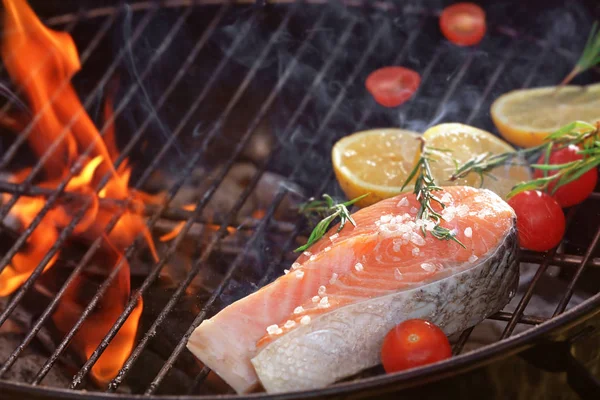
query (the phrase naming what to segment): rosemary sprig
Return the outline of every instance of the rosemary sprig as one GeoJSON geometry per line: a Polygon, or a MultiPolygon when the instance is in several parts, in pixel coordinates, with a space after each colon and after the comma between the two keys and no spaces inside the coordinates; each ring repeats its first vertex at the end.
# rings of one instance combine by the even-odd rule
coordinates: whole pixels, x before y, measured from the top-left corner
{"type": "Polygon", "coordinates": [[[509,198],[525,190],[545,190],[552,185],[552,193],[561,187],[577,179],[590,170],[600,165],[600,142],[597,138],[599,127],[582,121],[576,121],[561,128],[547,137],[545,143],[531,148],[499,154],[486,153],[472,158],[463,164],[458,166],[449,179],[453,181],[465,177],[471,173],[479,174],[482,185],[484,176],[491,176],[491,170],[504,165],[514,164],[514,160],[518,160],[540,154],[544,154],[544,164],[532,164],[531,168],[545,172],[543,177],[520,183],[515,186],[507,196],[509,198]],[[573,144],[584,147],[579,153],[583,155],[583,159],[562,164],[552,165],[548,164],[549,156],[552,151],[566,147],[573,144]],[[557,171],[549,176],[549,171],[557,171]]]}
{"type": "MultiPolygon", "coordinates": [[[[442,190],[435,182],[431,174],[430,162],[435,162],[432,158],[432,152],[445,152],[441,149],[428,148],[424,139],[420,136],[421,145],[421,152],[420,157],[417,163],[402,186],[402,190],[416,177],[413,192],[420,203],[420,208],[417,213],[417,219],[428,220],[434,222],[434,227],[429,231],[433,236],[440,240],[452,240],[456,242],[464,248],[467,248],[456,237],[455,233],[439,224],[443,219],[442,215],[435,210],[432,204],[436,203],[443,209],[445,205],[442,200],[435,196],[434,192],[442,190]]],[[[421,226],[422,233],[425,238],[427,230],[425,226],[421,226]]]]}
{"type": "Polygon", "coordinates": [[[323,195],[324,200],[311,199],[306,203],[301,206],[299,212],[309,217],[315,214],[323,218],[316,225],[309,237],[306,244],[295,249],[294,252],[301,252],[307,249],[324,236],[332,222],[339,217],[340,223],[337,232],[341,231],[348,221],[354,226],[357,224],[351,216],[347,207],[352,205],[369,195],[368,193],[343,203],[335,203],[332,197],[327,194],[323,195]]]}
{"type": "Polygon", "coordinates": [[[598,23],[594,22],[589,36],[583,51],[573,70],[564,78],[559,87],[561,87],[567,84],[579,74],[599,64],[600,64],[600,32],[598,29],[598,23]]]}

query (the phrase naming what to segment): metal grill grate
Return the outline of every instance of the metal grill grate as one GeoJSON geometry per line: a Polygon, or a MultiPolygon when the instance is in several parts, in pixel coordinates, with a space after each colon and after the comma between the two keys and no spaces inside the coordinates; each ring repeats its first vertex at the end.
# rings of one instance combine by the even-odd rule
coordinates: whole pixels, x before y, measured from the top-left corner
{"type": "MultiPolygon", "coordinates": [[[[187,154],[162,206],[144,209],[151,232],[161,218],[186,222],[178,236],[165,247],[104,339],[74,376],[69,389],[89,389],[85,378],[142,297],[147,295],[195,225],[208,223],[202,212],[265,119],[273,121],[277,140],[215,232],[148,327],[141,329],[133,351],[106,391],[117,392],[159,331],[169,330],[168,320],[201,270],[211,268],[211,257],[218,254],[229,225],[236,224],[238,214],[266,171],[275,169],[306,189],[305,196],[338,191],[326,153],[338,137],[367,127],[397,125],[420,130],[435,123],[454,120],[492,129],[487,113],[491,100],[509,89],[556,83],[574,61],[577,56],[555,45],[553,35],[539,41],[493,25],[489,41],[474,49],[456,49],[438,38],[435,15],[432,11],[383,2],[373,8],[361,3],[355,8],[317,2],[270,5],[267,9],[246,5],[206,1],[190,6],[189,1],[170,1],[163,3],[143,2],[127,7],[86,10],[47,19],[47,23],[72,33],[77,42],[78,29],[91,31],[86,21],[96,28],[80,55],[84,71],[123,21],[132,21],[132,32],[106,64],[82,103],[90,111],[113,75],[127,63],[146,36],[168,16],[168,28],[116,104],[114,115],[99,131],[103,136],[112,122],[124,117],[152,80],[159,77],[169,50],[186,38],[185,56],[173,75],[161,78],[166,83],[123,146],[115,167],[121,165],[147,137],[149,129],[161,123],[161,113],[173,103],[203,57],[217,45],[222,56],[198,86],[198,94],[178,112],[175,126],[138,175],[133,187],[142,190],[154,173],[172,161],[176,149],[213,95],[231,75],[234,67],[244,71],[218,115],[200,129],[200,139],[187,154]],[[224,125],[236,117],[236,110],[268,75],[265,70],[271,74],[266,95],[229,152],[223,155],[205,192],[199,198],[194,212],[174,208],[171,203],[197,166],[204,163],[209,147],[218,141],[224,125]],[[412,63],[422,74],[422,84],[415,98],[399,110],[382,110],[363,94],[362,82],[368,72],[382,65],[412,63]],[[271,32],[252,50],[252,64],[239,68],[248,53],[249,39],[268,12],[277,16],[271,32]],[[196,37],[189,28],[201,11],[211,17],[196,37]],[[294,52],[274,70],[273,61],[290,42],[294,52]],[[233,25],[231,21],[243,21],[230,43],[219,39],[233,25]],[[330,53],[318,55],[324,36],[330,41],[330,53]],[[552,73],[539,70],[552,61],[552,73]],[[401,15],[408,20],[397,22],[401,15]]],[[[252,288],[262,287],[277,274],[305,227],[300,223],[286,225],[274,217],[291,188],[280,186],[263,217],[244,227],[252,234],[222,274],[220,281],[207,295],[185,331],[178,336],[158,373],[146,382],[142,394],[181,393],[181,388],[163,388],[162,384],[183,356],[186,341],[197,325],[220,309],[223,296],[256,256],[262,264],[252,288]],[[266,235],[274,232],[280,240],[267,240],[266,235]]],[[[540,278],[551,265],[574,271],[552,317],[556,317],[566,310],[577,283],[589,267],[600,267],[600,259],[592,256],[600,238],[600,228],[581,254],[552,251],[547,254],[524,252],[521,261],[539,265],[514,311],[502,311],[490,319],[508,322],[500,339],[509,338],[518,324],[539,325],[549,318],[525,313],[540,278]]],[[[22,185],[0,180],[0,191],[13,195],[0,209],[0,220],[5,218],[20,196],[45,195],[45,207],[2,257],[0,273],[54,205],[71,195],[64,192],[69,180],[81,171],[83,159],[92,152],[93,146],[88,147],[56,191],[33,185],[45,159],[51,158],[58,145],[50,147],[22,185]]],[[[32,324],[30,330],[0,366],[0,379],[5,379],[7,373],[47,323],[69,285],[85,270],[101,245],[102,237],[95,238],[61,287],[32,324]]],[[[125,263],[138,257],[145,247],[139,236],[98,290],[75,325],[62,339],[28,384],[38,385],[65,354],[69,344],[125,263]]],[[[5,323],[31,290],[54,255],[62,249],[92,201],[84,198],[84,205],[25,283],[13,294],[0,313],[0,325],[5,323]]],[[[15,160],[33,127],[31,123],[2,155],[0,169],[7,169],[15,160]]],[[[210,371],[205,367],[186,372],[189,385],[183,393],[198,394],[210,371]]],[[[115,213],[105,231],[108,235],[130,204],[115,202],[115,213]]],[[[454,348],[459,355],[473,329],[463,332],[454,348]]],[[[98,193],[108,181],[108,174],[95,189],[98,193]]],[[[600,195],[596,192],[588,202],[598,203],[600,195]]],[[[76,121],[77,115],[63,131],[63,136],[76,121]]],[[[576,218],[576,210],[570,210],[569,222],[576,218]]],[[[0,111],[4,114],[12,105],[9,101],[0,111]]]]}

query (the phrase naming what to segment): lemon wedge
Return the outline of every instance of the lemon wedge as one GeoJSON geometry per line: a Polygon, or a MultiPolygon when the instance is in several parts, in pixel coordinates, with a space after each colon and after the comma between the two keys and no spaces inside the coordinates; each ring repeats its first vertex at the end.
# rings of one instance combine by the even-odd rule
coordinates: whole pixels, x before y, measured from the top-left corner
{"type": "Polygon", "coordinates": [[[546,87],[511,91],[501,96],[495,100],[491,107],[491,115],[495,125],[504,138],[513,144],[523,147],[531,147],[541,144],[548,135],[573,121],[578,120],[594,123],[600,119],[600,84],[585,86],[566,86],[557,90],[557,87],[546,87]]]}
{"type": "MultiPolygon", "coordinates": [[[[420,142],[416,139],[421,135],[414,132],[398,129],[376,129],[354,133],[339,140],[332,149],[332,163],[338,182],[349,200],[370,192],[370,195],[358,202],[358,206],[363,207],[373,204],[383,199],[391,197],[401,193],[403,184],[414,166],[414,157],[419,151],[420,142]]],[[[412,190],[412,187],[408,186],[404,190],[412,190]]]]}
{"type": "Polygon", "coordinates": [[[487,188],[504,198],[517,183],[531,179],[530,171],[528,167],[520,165],[510,165],[498,167],[491,172],[495,179],[485,176],[482,186],[481,177],[477,174],[472,172],[465,177],[454,181],[449,180],[456,167],[455,161],[460,165],[481,154],[488,153],[496,154],[515,151],[508,143],[488,132],[474,127],[458,123],[445,123],[429,128],[423,135],[428,146],[435,148],[451,150],[447,153],[435,153],[435,160],[430,163],[433,177],[439,186],[464,185],[487,188]]]}

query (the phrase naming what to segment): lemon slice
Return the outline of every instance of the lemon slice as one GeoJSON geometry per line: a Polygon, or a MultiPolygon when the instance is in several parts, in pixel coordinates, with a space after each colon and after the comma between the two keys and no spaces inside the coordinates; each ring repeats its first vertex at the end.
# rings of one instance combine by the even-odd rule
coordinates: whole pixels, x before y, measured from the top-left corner
{"type": "Polygon", "coordinates": [[[455,160],[460,166],[477,155],[488,153],[496,154],[515,151],[509,144],[489,132],[459,123],[444,123],[428,129],[423,135],[428,146],[441,149],[446,149],[452,151],[447,153],[436,153],[434,162],[430,163],[433,177],[440,186],[459,185],[466,185],[476,187],[483,187],[493,191],[504,198],[517,183],[531,179],[529,167],[511,165],[499,167],[490,172],[496,179],[485,177],[481,186],[481,177],[475,173],[471,173],[465,177],[451,182],[450,177],[455,170],[455,160]]]}
{"type": "MultiPolygon", "coordinates": [[[[419,143],[417,139],[420,135],[414,132],[398,129],[377,129],[355,133],[340,140],[332,148],[332,158],[333,166],[338,182],[349,200],[370,192],[371,194],[357,203],[358,206],[363,207],[373,204],[383,199],[395,196],[402,191],[401,187],[413,168],[415,155],[419,150],[419,143]]],[[[405,190],[412,190],[412,187],[408,186],[405,190]]]]}
{"type": "Polygon", "coordinates": [[[491,115],[495,125],[504,138],[516,145],[524,147],[531,147],[541,144],[549,134],[576,120],[586,121],[591,123],[600,120],[600,84],[585,86],[566,86],[558,90],[554,87],[546,87],[512,91],[505,94],[495,100],[491,107],[491,115]]]}

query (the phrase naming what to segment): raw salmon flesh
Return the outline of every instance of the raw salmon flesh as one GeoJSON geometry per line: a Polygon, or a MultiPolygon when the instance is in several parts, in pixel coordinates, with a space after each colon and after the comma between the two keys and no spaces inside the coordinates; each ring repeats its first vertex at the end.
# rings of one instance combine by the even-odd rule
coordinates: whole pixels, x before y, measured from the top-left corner
{"type": "Polygon", "coordinates": [[[270,393],[320,388],[379,363],[381,344],[387,332],[400,322],[414,318],[423,318],[437,325],[448,335],[471,327],[502,308],[514,294],[518,279],[517,243],[514,210],[492,191],[467,187],[448,187],[436,194],[445,202],[442,226],[452,229],[466,248],[453,241],[440,240],[427,233],[424,238],[421,228],[432,229],[432,223],[414,218],[420,205],[413,194],[402,194],[353,213],[356,227],[348,223],[338,234],[336,226],[297,259],[286,274],[254,293],[230,305],[197,327],[188,341],[187,348],[240,394],[255,390],[261,386],[270,393]]]}

